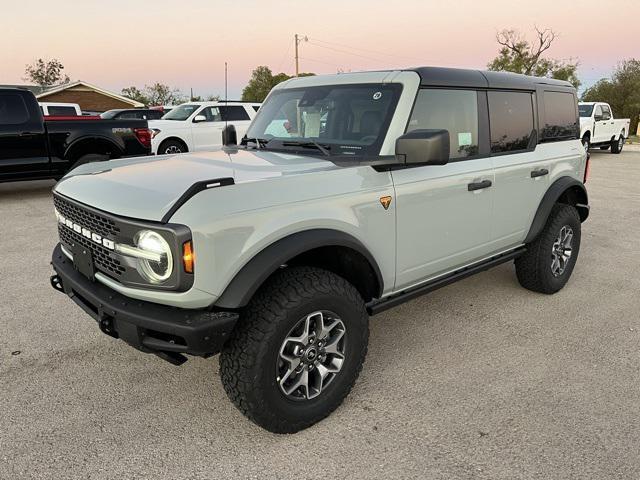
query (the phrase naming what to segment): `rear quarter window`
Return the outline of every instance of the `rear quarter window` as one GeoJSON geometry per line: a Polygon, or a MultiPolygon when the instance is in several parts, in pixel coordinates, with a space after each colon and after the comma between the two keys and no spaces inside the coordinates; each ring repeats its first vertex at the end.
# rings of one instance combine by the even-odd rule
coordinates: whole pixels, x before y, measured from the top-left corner
{"type": "Polygon", "coordinates": [[[561,92],[543,91],[544,119],[541,134],[541,141],[557,141],[578,138],[579,133],[578,126],[578,118],[576,110],[576,102],[573,93],[561,92]]]}
{"type": "Polygon", "coordinates": [[[48,106],[48,115],[53,116],[77,116],[77,112],[74,107],[60,106],[48,106]]]}
{"type": "Polygon", "coordinates": [[[27,123],[29,120],[29,115],[27,107],[22,96],[15,93],[6,93],[4,94],[0,94],[0,125],[14,125],[27,123]]]}
{"type": "Polygon", "coordinates": [[[243,106],[220,106],[219,108],[222,115],[222,119],[226,121],[238,121],[251,120],[248,114],[243,106]]]}

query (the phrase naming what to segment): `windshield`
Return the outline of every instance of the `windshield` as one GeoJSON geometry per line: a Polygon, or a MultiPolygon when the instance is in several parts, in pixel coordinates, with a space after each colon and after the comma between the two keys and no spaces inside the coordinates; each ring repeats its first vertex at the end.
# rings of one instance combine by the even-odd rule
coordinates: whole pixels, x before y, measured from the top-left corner
{"type": "Polygon", "coordinates": [[[264,145],[268,148],[289,148],[310,147],[321,150],[323,154],[338,155],[378,155],[388,127],[394,112],[401,89],[400,84],[365,84],[361,85],[343,85],[321,86],[279,90],[272,93],[264,104],[260,107],[258,115],[247,132],[247,141],[254,139],[275,140],[264,145]]]}
{"type": "Polygon", "coordinates": [[[585,104],[579,104],[579,116],[582,117],[590,117],[592,114],[594,106],[592,103],[591,105],[585,104]]]}
{"type": "Polygon", "coordinates": [[[201,105],[188,104],[184,104],[174,108],[162,117],[163,120],[170,120],[183,121],[188,119],[201,105]]]}

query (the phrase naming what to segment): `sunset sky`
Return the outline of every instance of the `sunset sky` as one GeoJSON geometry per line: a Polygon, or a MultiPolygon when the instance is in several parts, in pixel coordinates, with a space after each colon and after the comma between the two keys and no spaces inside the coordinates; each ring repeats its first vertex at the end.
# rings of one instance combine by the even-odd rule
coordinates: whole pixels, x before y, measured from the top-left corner
{"type": "Polygon", "coordinates": [[[294,73],[293,34],[308,35],[310,41],[300,45],[301,71],[328,73],[425,65],[482,68],[497,54],[496,32],[504,28],[515,28],[532,38],[534,25],[553,28],[559,35],[548,55],[560,59],[577,58],[580,62],[579,77],[586,86],[608,75],[618,61],[634,56],[640,58],[640,23],[637,0],[620,0],[614,3],[604,0],[561,1],[557,0],[453,0],[449,1],[417,0],[328,0],[316,1],[262,0],[100,0],[23,0],[9,3],[2,9],[0,64],[0,84],[23,83],[24,66],[39,57],[61,59],[71,80],[82,80],[119,92],[123,87],[160,81],[188,92],[192,86],[196,95],[222,94],[224,90],[224,61],[229,63],[229,97],[238,98],[255,65],[267,65],[275,72],[294,73]]]}

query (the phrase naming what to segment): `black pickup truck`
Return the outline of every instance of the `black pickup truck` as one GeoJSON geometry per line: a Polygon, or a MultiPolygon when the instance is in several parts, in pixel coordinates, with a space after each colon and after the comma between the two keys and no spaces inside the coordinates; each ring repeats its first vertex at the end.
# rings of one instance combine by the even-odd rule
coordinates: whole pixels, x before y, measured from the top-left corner
{"type": "Polygon", "coordinates": [[[0,89],[0,182],[34,179],[59,178],[79,164],[95,161],[131,156],[151,155],[151,134],[146,120],[125,119],[121,120],[104,120],[97,117],[93,118],[49,117],[44,118],[34,95],[30,91],[19,89],[0,89]]]}

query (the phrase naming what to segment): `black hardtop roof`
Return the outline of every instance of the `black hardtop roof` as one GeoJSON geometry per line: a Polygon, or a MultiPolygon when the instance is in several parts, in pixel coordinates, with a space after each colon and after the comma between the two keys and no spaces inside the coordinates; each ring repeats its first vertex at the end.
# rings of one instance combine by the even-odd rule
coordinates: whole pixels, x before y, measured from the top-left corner
{"type": "Polygon", "coordinates": [[[570,82],[566,81],[540,77],[529,76],[508,72],[483,71],[477,70],[450,68],[438,67],[418,67],[409,70],[416,72],[421,76],[421,86],[448,86],[476,88],[518,89],[525,90],[535,90],[537,85],[547,85],[557,87],[565,87],[574,88],[570,82]]]}

